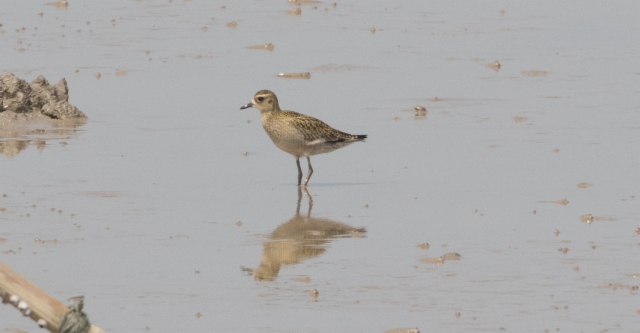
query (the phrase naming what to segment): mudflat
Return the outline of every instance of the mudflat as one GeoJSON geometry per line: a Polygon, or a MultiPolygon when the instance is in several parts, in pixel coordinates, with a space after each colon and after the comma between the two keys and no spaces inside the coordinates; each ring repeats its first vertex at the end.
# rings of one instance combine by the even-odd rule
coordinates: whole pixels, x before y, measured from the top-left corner
{"type": "MultiPolygon", "coordinates": [[[[92,323],[112,332],[416,332],[522,332],[635,331],[640,325],[638,290],[640,272],[639,199],[638,37],[640,30],[635,0],[606,5],[596,1],[540,2],[351,2],[71,1],[64,7],[7,0],[0,15],[1,70],[31,83],[41,75],[53,84],[64,78],[69,90],[68,101],[88,116],[81,124],[45,119],[0,125],[0,260],[60,301],[84,294],[84,308],[92,323]],[[261,127],[258,110],[237,110],[258,90],[276,91],[283,109],[295,110],[352,133],[369,135],[367,142],[313,158],[314,178],[299,202],[294,158],[276,148],[261,127]]],[[[0,331],[37,331],[36,325],[10,306],[0,307],[0,331]]]]}

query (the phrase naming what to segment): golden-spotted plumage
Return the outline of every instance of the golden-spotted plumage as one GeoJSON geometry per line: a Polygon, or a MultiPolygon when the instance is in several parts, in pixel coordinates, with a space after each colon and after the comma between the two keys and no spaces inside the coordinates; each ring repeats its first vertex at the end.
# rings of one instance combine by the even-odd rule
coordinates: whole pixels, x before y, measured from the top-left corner
{"type": "Polygon", "coordinates": [[[262,90],[255,94],[252,102],[245,105],[240,109],[254,107],[260,110],[263,128],[277,147],[295,157],[298,169],[298,185],[301,185],[302,173],[299,161],[300,157],[305,156],[309,164],[309,170],[304,185],[306,186],[313,172],[309,156],[330,152],[348,145],[354,142],[366,139],[367,135],[352,135],[336,130],[318,119],[292,111],[284,111],[280,109],[276,95],[268,90],[262,90]]]}

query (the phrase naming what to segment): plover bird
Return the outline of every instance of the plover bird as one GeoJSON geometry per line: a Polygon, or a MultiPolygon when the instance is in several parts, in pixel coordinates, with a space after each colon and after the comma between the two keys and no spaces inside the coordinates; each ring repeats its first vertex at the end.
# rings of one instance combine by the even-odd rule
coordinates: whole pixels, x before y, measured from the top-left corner
{"type": "Polygon", "coordinates": [[[284,111],[280,109],[276,95],[268,90],[261,90],[255,94],[251,102],[241,107],[240,109],[255,107],[261,112],[261,119],[263,127],[270,138],[277,147],[295,157],[298,170],[298,185],[306,186],[313,172],[309,156],[330,152],[347,146],[356,141],[364,141],[368,135],[352,135],[336,130],[318,119],[292,111],[284,111]],[[302,183],[302,172],[299,159],[303,156],[307,158],[309,169],[303,185],[302,183]]]}

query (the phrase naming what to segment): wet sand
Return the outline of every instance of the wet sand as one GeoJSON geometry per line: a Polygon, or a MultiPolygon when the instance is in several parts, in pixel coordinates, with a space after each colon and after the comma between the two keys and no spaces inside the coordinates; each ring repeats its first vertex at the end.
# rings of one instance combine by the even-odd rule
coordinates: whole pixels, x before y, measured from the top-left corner
{"type": "MultiPolygon", "coordinates": [[[[66,8],[7,1],[0,16],[1,69],[31,82],[40,74],[54,82],[65,77],[70,92],[69,101],[89,117],[82,126],[32,125],[23,133],[0,127],[0,146],[15,145],[0,157],[0,260],[61,301],[83,293],[89,319],[107,331],[147,332],[373,332],[416,327],[422,332],[565,332],[588,331],[631,332],[640,327],[638,289],[640,284],[639,141],[637,39],[640,29],[633,0],[605,6],[595,2],[496,3],[492,2],[448,3],[399,2],[335,3],[208,2],[148,1],[70,2],[66,8]],[[359,238],[350,231],[318,241],[316,248],[291,247],[284,243],[296,237],[277,235],[294,219],[298,200],[293,158],[275,148],[261,127],[257,110],[238,110],[256,90],[269,89],[278,95],[281,107],[314,116],[341,130],[369,135],[367,142],[314,158],[314,174],[308,190],[314,200],[310,217],[344,228],[367,229],[359,238]],[[240,267],[256,271],[268,249],[281,247],[287,256],[275,276],[259,280],[240,267]],[[305,79],[282,79],[278,73],[308,73],[305,79]],[[416,116],[415,105],[425,107],[426,115],[416,116]],[[246,48],[267,44],[274,48],[262,50],[246,48]],[[299,7],[300,16],[287,13],[299,7]]],[[[36,325],[8,306],[0,307],[0,330],[37,330],[36,325]]],[[[304,197],[300,214],[304,217],[308,208],[304,197]]],[[[323,229],[308,229],[315,238],[323,229]]]]}

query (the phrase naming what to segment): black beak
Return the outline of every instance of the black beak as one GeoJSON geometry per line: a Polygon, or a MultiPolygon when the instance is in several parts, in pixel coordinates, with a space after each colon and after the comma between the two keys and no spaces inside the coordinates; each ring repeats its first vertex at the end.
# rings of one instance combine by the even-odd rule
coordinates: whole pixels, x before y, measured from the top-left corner
{"type": "Polygon", "coordinates": [[[250,102],[251,103],[249,103],[245,105],[240,108],[241,110],[244,109],[249,108],[254,106],[254,104],[250,102]]]}

